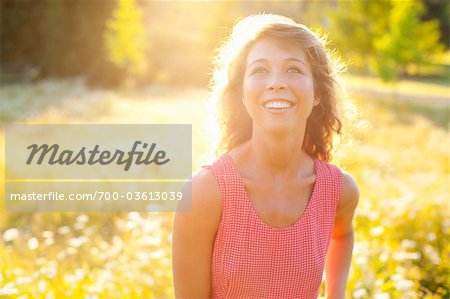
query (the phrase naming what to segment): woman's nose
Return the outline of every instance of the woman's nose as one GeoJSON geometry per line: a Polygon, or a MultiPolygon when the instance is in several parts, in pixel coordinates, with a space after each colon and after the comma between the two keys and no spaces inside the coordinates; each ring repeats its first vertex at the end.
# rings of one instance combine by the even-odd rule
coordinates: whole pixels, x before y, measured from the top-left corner
{"type": "Polygon", "coordinates": [[[285,89],[287,86],[285,79],[282,73],[274,72],[270,78],[269,82],[268,83],[268,89],[272,90],[276,90],[285,89]]]}

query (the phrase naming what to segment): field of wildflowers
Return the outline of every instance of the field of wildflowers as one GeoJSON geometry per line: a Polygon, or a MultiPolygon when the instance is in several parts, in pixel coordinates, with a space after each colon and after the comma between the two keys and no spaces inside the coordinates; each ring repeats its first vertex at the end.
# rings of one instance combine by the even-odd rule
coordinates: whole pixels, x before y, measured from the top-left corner
{"type": "MultiPolygon", "coordinates": [[[[359,184],[361,196],[355,220],[356,241],[348,287],[347,297],[384,299],[407,298],[450,298],[450,211],[448,207],[450,136],[448,132],[448,106],[422,107],[416,104],[398,103],[391,99],[354,95],[354,103],[359,113],[357,122],[350,126],[354,140],[341,143],[333,162],[351,173],[359,184]]],[[[170,251],[173,213],[6,213],[3,200],[0,207],[0,298],[173,298],[170,251]]],[[[1,87],[0,110],[0,169],[4,169],[4,128],[9,123],[191,123],[193,130],[193,170],[212,159],[212,142],[216,135],[206,99],[207,91],[199,89],[153,87],[136,93],[93,90],[86,87],[82,80],[48,81],[21,86],[15,85],[1,87]]],[[[0,171],[0,195],[4,197],[4,171],[0,171]]]]}

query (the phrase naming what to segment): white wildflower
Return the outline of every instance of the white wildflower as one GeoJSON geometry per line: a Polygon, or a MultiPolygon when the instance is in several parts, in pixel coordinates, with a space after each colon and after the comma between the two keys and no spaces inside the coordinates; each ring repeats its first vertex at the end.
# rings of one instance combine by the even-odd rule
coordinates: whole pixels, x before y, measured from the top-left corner
{"type": "Polygon", "coordinates": [[[34,250],[38,248],[39,244],[38,240],[35,238],[33,237],[28,240],[27,245],[29,250],[34,250]]]}
{"type": "Polygon", "coordinates": [[[0,289],[0,296],[8,296],[16,294],[19,292],[17,288],[16,288],[14,283],[13,282],[9,282],[1,288],[0,289]]]}
{"type": "Polygon", "coordinates": [[[48,238],[44,240],[45,247],[46,246],[50,246],[54,244],[54,239],[52,238],[48,238]]]}
{"type": "Polygon", "coordinates": [[[381,293],[375,294],[374,299],[389,299],[391,298],[389,294],[387,293],[383,293],[385,292],[381,293]]]}
{"type": "Polygon", "coordinates": [[[383,234],[384,232],[384,227],[382,226],[379,226],[375,227],[370,230],[370,234],[373,236],[379,236],[383,234]]]}
{"type": "Polygon", "coordinates": [[[404,292],[410,289],[414,286],[414,282],[410,280],[402,279],[400,280],[394,281],[394,285],[397,290],[404,292]]]}
{"type": "Polygon", "coordinates": [[[59,230],[57,230],[59,234],[63,235],[68,233],[70,232],[70,228],[67,226],[63,226],[59,228],[57,229],[59,230]]]}
{"type": "Polygon", "coordinates": [[[78,216],[77,215],[76,221],[82,223],[87,223],[89,221],[89,217],[87,215],[83,214],[82,214],[78,216]]]}
{"type": "Polygon", "coordinates": [[[3,240],[6,242],[13,241],[18,237],[19,233],[18,229],[14,228],[10,228],[5,231],[4,230],[3,236],[3,240]]]}
{"type": "Polygon", "coordinates": [[[436,234],[433,232],[429,232],[431,233],[428,233],[426,237],[428,241],[432,241],[436,240],[436,234]]]}
{"type": "Polygon", "coordinates": [[[54,238],[54,232],[52,231],[47,230],[42,232],[42,236],[45,238],[54,238]]]}
{"type": "Polygon", "coordinates": [[[356,298],[362,298],[366,296],[367,296],[367,292],[365,288],[360,288],[353,291],[353,297],[356,298]]]}
{"type": "Polygon", "coordinates": [[[412,240],[405,239],[401,241],[400,246],[406,249],[412,249],[416,247],[416,241],[412,240]]]}
{"type": "Polygon", "coordinates": [[[41,279],[38,284],[38,288],[39,292],[44,293],[47,289],[47,285],[46,281],[41,279]]]}
{"type": "Polygon", "coordinates": [[[367,264],[368,261],[367,256],[365,256],[361,255],[361,256],[356,257],[355,262],[356,264],[361,265],[367,264]]]}

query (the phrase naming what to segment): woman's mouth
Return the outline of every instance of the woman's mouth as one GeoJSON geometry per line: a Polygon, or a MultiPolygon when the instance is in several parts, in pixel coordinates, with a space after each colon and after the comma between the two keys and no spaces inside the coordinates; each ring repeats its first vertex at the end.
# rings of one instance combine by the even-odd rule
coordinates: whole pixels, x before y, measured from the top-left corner
{"type": "Polygon", "coordinates": [[[287,100],[282,100],[279,99],[275,100],[270,100],[263,102],[262,106],[267,110],[271,111],[269,112],[281,113],[287,111],[294,106],[295,106],[295,103],[287,100]]]}

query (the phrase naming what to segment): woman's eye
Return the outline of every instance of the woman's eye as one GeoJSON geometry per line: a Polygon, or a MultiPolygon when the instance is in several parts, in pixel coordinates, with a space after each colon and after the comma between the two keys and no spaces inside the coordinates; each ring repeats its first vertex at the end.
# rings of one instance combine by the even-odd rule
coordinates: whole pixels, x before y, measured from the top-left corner
{"type": "Polygon", "coordinates": [[[297,66],[289,66],[287,70],[287,72],[292,73],[302,73],[302,70],[297,66]]]}
{"type": "Polygon", "coordinates": [[[264,73],[268,71],[267,70],[265,67],[257,67],[253,69],[251,73],[252,74],[264,73]]]}

